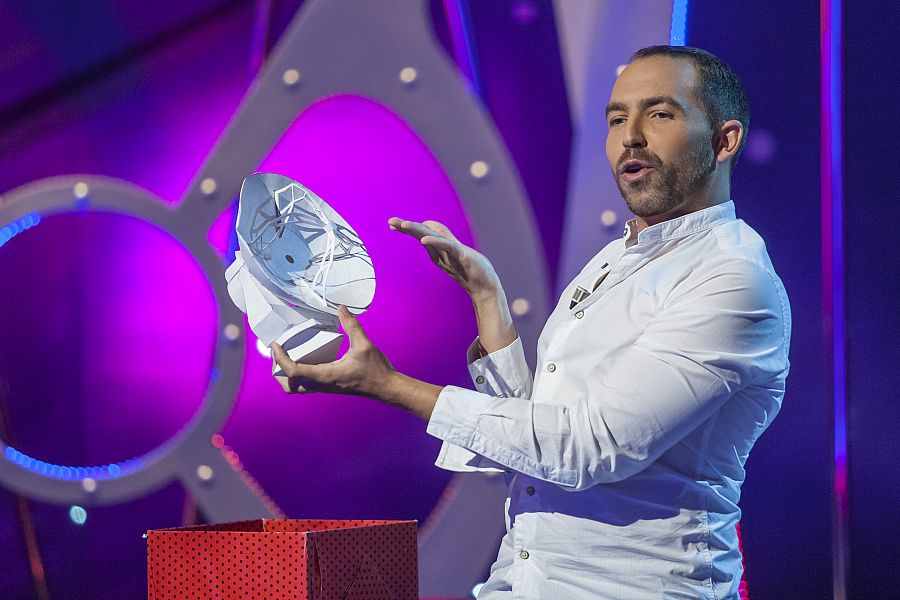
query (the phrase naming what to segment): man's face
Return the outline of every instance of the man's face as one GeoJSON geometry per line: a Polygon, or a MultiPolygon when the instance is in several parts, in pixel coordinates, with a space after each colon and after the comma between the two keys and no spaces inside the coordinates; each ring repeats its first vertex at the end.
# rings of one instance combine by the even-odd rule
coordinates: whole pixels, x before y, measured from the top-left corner
{"type": "Polygon", "coordinates": [[[608,132],[606,150],[618,187],[630,210],[639,217],[646,218],[668,214],[689,203],[707,184],[715,165],[711,128],[695,93],[697,74],[694,65],[689,60],[658,56],[637,59],[627,66],[616,81],[607,110],[608,132]]]}

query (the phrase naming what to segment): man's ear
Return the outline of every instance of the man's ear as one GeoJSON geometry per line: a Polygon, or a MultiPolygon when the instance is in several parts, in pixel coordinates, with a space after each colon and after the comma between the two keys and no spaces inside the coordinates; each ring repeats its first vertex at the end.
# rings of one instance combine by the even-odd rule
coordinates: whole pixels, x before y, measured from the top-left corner
{"type": "Polygon", "coordinates": [[[728,120],[719,127],[716,143],[716,152],[715,157],[717,162],[722,163],[730,159],[737,151],[744,136],[744,129],[742,124],[737,120],[728,120]]]}

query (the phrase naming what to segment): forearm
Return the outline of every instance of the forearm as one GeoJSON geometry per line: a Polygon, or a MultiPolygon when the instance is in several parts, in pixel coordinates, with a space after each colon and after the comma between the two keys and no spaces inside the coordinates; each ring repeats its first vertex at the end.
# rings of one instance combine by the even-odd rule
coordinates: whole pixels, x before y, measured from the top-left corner
{"type": "Polygon", "coordinates": [[[517,333],[510,312],[505,294],[501,287],[495,291],[472,298],[476,317],[479,339],[482,348],[488,353],[493,352],[508,346],[517,339],[517,333]]]}
{"type": "Polygon", "coordinates": [[[374,395],[376,399],[390,405],[407,411],[427,421],[430,419],[437,399],[443,388],[407,376],[397,371],[392,371],[374,395]]]}

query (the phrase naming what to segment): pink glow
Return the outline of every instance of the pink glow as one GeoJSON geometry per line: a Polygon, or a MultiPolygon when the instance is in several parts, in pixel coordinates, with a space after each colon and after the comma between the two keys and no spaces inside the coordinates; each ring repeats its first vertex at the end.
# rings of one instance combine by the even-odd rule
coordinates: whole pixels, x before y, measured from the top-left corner
{"type": "MultiPolygon", "coordinates": [[[[434,266],[416,241],[388,229],[387,220],[392,216],[421,220],[431,218],[445,223],[466,244],[473,240],[453,187],[432,155],[402,120],[377,103],[358,97],[343,96],[322,100],[301,115],[257,170],[281,173],[307,185],[346,218],[362,237],[373,259],[378,285],[373,306],[360,318],[368,334],[400,371],[439,384],[466,383],[464,351],[474,335],[470,302],[461,289],[434,266]]],[[[422,481],[446,479],[432,465],[439,443],[425,434],[425,424],[411,416],[364,399],[323,395],[286,396],[270,375],[271,362],[259,356],[251,333],[247,341],[247,362],[235,412],[224,434],[240,453],[243,462],[282,507],[304,506],[307,514],[345,514],[356,509],[348,493],[364,485],[374,514],[386,514],[395,494],[427,496],[419,510],[424,518],[442,486],[422,487],[422,481]],[[298,484],[294,490],[277,484],[278,472],[265,466],[279,462],[298,484]]]]}
{"type": "MultiPolygon", "coordinates": [[[[21,439],[21,450],[43,460],[65,464],[102,464],[126,459],[153,449],[177,432],[197,410],[206,390],[214,340],[216,309],[210,288],[191,254],[165,232],[134,218],[105,213],[53,215],[6,247],[0,259],[0,277],[15,282],[15,302],[9,305],[0,330],[5,350],[32,356],[26,367],[2,375],[11,380],[13,413],[32,416],[29,437],[21,439]]],[[[20,357],[4,356],[3,365],[20,362],[20,357]]]]}

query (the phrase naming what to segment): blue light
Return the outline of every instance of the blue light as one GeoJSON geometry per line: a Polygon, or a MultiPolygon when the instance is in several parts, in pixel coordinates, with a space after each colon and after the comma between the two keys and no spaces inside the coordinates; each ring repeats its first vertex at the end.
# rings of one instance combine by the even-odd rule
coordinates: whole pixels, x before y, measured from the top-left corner
{"type": "Polygon", "coordinates": [[[4,226],[0,231],[0,248],[17,235],[35,226],[40,223],[41,219],[39,213],[30,213],[4,226]]]}
{"type": "Polygon", "coordinates": [[[686,36],[687,14],[688,0],[673,0],[670,36],[669,44],[673,46],[686,46],[686,36]]]}
{"type": "Polygon", "coordinates": [[[86,523],[87,517],[87,513],[85,509],[80,506],[74,505],[69,508],[69,516],[73,523],[77,525],[82,526],[86,523]]]}
{"type": "Polygon", "coordinates": [[[74,467],[51,463],[32,458],[10,446],[6,446],[3,454],[6,459],[22,468],[43,476],[55,479],[70,480],[82,480],[89,477],[96,480],[113,479],[140,470],[143,466],[143,458],[139,457],[132,458],[122,462],[102,466],[74,467]]]}

